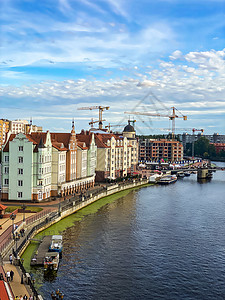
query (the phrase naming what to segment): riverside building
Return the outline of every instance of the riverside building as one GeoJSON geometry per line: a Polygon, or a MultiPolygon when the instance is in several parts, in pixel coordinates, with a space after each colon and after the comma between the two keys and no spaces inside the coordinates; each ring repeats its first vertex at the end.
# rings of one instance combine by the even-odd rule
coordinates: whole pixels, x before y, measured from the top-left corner
{"type": "Polygon", "coordinates": [[[183,159],[183,146],[181,142],[177,141],[162,139],[156,140],[150,139],[146,139],[144,140],[139,142],[139,160],[142,161],[157,161],[161,159],[162,159],[170,161],[178,161],[183,159]]]}
{"type": "Polygon", "coordinates": [[[41,201],[52,197],[69,195],[94,185],[95,179],[95,174],[93,170],[96,164],[96,157],[91,154],[88,156],[89,146],[77,140],[74,125],[70,133],[61,133],[39,132],[28,134],[21,133],[17,134],[10,134],[6,142],[3,147],[2,156],[2,199],[6,200],[41,201]],[[80,158],[79,153],[79,148],[88,152],[80,158]],[[92,172],[87,172],[88,164],[92,166],[92,172]],[[89,156],[93,159],[89,162],[89,156]],[[82,160],[85,155],[87,159],[82,160]],[[80,170],[82,164],[82,173],[80,170]]]}
{"type": "Polygon", "coordinates": [[[108,179],[112,179],[113,180],[117,178],[122,178],[127,176],[132,175],[136,168],[138,161],[138,142],[135,131],[133,126],[129,123],[124,129],[123,133],[121,134],[110,133],[101,131],[95,133],[95,140],[97,147],[97,156],[96,177],[96,181],[104,181],[108,179]]]}

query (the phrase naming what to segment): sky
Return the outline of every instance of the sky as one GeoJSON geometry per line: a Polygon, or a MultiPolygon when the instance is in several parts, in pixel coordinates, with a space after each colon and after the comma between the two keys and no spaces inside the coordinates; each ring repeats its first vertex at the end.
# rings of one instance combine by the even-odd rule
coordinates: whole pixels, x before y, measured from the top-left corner
{"type": "Polygon", "coordinates": [[[11,120],[32,118],[33,124],[42,126],[44,131],[49,130],[53,132],[70,132],[74,118],[76,131],[90,128],[89,122],[98,120],[98,109],[78,109],[83,107],[102,106],[110,106],[109,110],[103,110],[104,126],[110,125],[112,130],[121,131],[129,119],[134,120],[137,134],[147,134],[168,133],[172,126],[169,117],[172,112],[172,107],[176,108],[177,117],[175,121],[176,133],[192,133],[192,128],[203,129],[205,134],[225,134],[225,0],[71,0],[0,0],[0,38],[1,42],[0,55],[0,117],[11,120]],[[134,112],[145,112],[162,115],[160,117],[137,115],[134,112]],[[182,116],[188,116],[185,122],[182,116]]]}

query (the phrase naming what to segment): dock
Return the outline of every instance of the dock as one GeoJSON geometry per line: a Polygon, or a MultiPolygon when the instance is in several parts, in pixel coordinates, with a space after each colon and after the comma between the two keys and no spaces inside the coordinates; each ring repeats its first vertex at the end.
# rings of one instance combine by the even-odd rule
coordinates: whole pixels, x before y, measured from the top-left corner
{"type": "Polygon", "coordinates": [[[44,264],[44,259],[49,249],[50,243],[51,245],[51,240],[52,236],[44,236],[34,256],[31,260],[30,266],[43,266],[44,264]]]}

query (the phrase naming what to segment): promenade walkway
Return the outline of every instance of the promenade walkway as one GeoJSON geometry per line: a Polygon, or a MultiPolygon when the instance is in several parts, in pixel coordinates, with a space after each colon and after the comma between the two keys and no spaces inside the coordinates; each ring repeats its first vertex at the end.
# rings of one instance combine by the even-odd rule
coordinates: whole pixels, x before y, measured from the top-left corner
{"type": "Polygon", "coordinates": [[[3,265],[3,269],[5,273],[12,270],[14,273],[13,281],[10,281],[9,284],[10,286],[14,297],[23,295],[24,297],[25,293],[28,297],[31,293],[29,288],[30,287],[24,284],[26,283],[21,284],[21,273],[19,269],[19,268],[14,265],[9,263],[10,262],[4,262],[3,265]]]}

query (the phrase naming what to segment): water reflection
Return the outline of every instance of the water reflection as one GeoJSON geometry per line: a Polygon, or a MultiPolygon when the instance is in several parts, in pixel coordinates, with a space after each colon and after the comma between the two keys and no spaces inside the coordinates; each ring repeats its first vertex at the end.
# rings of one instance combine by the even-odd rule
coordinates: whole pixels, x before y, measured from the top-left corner
{"type": "Polygon", "coordinates": [[[139,298],[143,300],[154,299],[178,300],[185,299],[199,300],[224,299],[225,291],[224,283],[225,279],[225,245],[225,225],[224,221],[225,211],[224,193],[225,173],[220,171],[214,174],[214,178],[202,184],[198,182],[196,173],[173,185],[165,186],[154,186],[134,191],[125,197],[103,207],[94,214],[87,216],[81,221],[77,222],[63,233],[64,249],[63,256],[59,266],[58,275],[53,281],[45,281],[41,289],[46,300],[51,299],[47,292],[62,287],[66,299],[98,300],[107,299],[131,300],[139,298]]]}

